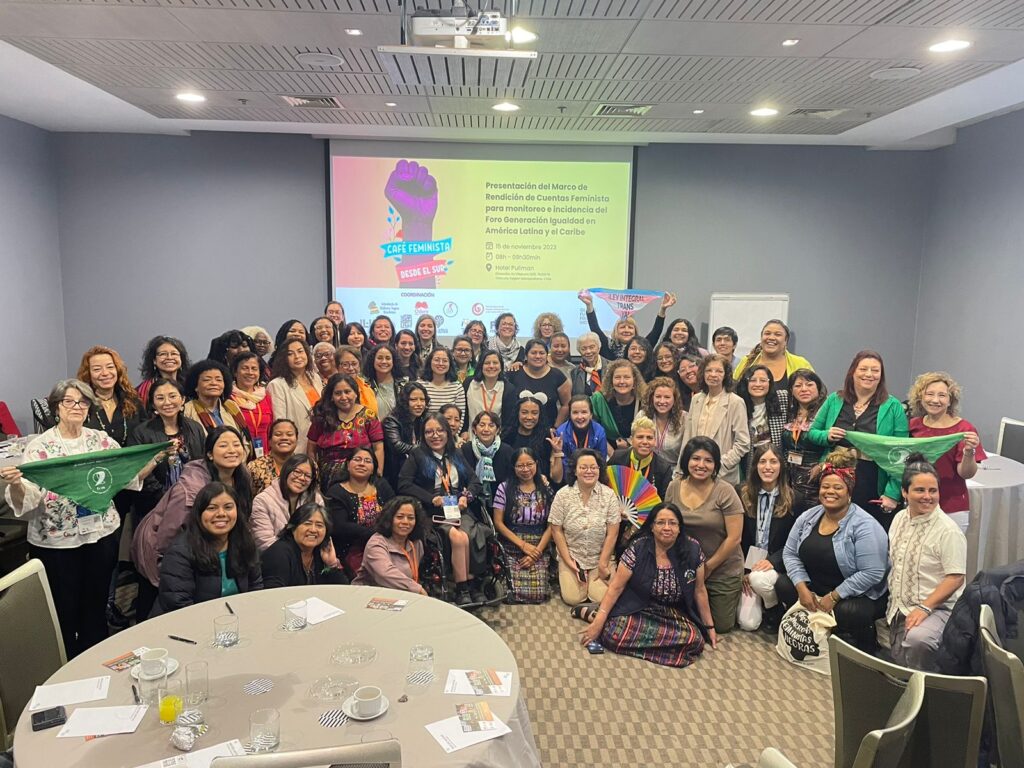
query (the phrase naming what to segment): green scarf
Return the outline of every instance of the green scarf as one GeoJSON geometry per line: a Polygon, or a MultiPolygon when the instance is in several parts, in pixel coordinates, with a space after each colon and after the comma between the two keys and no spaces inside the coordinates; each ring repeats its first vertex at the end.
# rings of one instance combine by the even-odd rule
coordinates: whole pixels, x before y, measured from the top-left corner
{"type": "Polygon", "coordinates": [[[118,449],[91,452],[21,464],[18,468],[26,478],[47,490],[70,499],[78,505],[96,513],[103,513],[107,511],[115,494],[124,489],[153,457],[170,446],[170,442],[147,444],[118,449]]]}
{"type": "Polygon", "coordinates": [[[924,455],[927,460],[933,463],[957,444],[963,438],[965,433],[958,433],[936,437],[924,438],[895,437],[848,431],[844,438],[862,453],[873,461],[891,477],[900,478],[903,474],[907,457],[911,453],[918,452],[924,455]]]}

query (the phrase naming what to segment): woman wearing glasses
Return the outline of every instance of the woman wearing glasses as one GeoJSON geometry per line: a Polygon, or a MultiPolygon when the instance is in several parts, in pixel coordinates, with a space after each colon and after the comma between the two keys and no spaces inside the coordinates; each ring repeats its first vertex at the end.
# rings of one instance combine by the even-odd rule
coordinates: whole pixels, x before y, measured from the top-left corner
{"type": "Polygon", "coordinates": [[[598,641],[611,650],[667,666],[684,667],[694,662],[707,644],[716,647],[717,639],[704,580],[705,558],[698,541],[686,535],[682,512],[673,504],[660,504],[648,517],[635,538],[624,552],[607,592],[598,608],[581,610],[579,616],[590,623],[581,633],[583,645],[598,641]]]}
{"type": "Polygon", "coordinates": [[[150,389],[155,382],[162,379],[174,379],[184,388],[186,373],[191,365],[184,345],[180,340],[166,336],[156,336],[147,343],[139,370],[143,378],[137,389],[139,399],[144,403],[148,402],[150,389]]]}
{"type": "Polygon", "coordinates": [[[312,502],[322,505],[323,501],[316,487],[316,471],[309,457],[303,454],[295,454],[285,462],[279,478],[253,499],[250,526],[258,548],[262,552],[273,544],[297,508],[307,503],[312,502]]]}
{"type": "MultiPolygon", "coordinates": [[[[106,606],[111,576],[116,565],[120,518],[112,502],[101,514],[85,509],[69,498],[58,495],[25,479],[16,467],[0,468],[0,478],[7,483],[5,498],[17,517],[31,517],[27,531],[29,555],[43,561],[68,658],[74,657],[107,637],[106,606]]],[[[83,426],[95,398],[92,388],[80,380],[68,379],[58,383],[47,398],[50,412],[56,416],[57,424],[28,443],[24,455],[27,462],[120,448],[119,444],[104,432],[83,426]]],[[[139,491],[142,482],[153,470],[164,454],[157,454],[125,488],[139,491]]]]}

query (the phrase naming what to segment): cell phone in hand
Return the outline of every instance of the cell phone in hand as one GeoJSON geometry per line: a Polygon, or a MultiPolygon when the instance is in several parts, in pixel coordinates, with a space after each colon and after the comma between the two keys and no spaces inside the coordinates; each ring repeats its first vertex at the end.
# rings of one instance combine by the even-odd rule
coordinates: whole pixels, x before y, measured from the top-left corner
{"type": "Polygon", "coordinates": [[[589,653],[593,655],[600,654],[604,654],[604,649],[600,642],[594,641],[589,642],[586,647],[589,653]]]}
{"type": "Polygon", "coordinates": [[[581,566],[577,564],[577,574],[578,580],[582,583],[587,583],[587,573],[585,569],[581,566]]]}
{"type": "Polygon", "coordinates": [[[66,722],[66,711],[64,706],[60,706],[34,713],[32,716],[32,727],[33,731],[39,731],[62,725],[66,722]]]}

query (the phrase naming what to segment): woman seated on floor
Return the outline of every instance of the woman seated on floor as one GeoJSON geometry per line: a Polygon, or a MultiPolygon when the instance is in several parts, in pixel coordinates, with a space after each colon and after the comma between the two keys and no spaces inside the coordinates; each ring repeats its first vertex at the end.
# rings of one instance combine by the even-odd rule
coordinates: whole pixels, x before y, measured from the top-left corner
{"type": "Polygon", "coordinates": [[[704,555],[696,540],[686,535],[682,512],[675,504],[660,504],[647,518],[637,535],[624,552],[607,592],[598,608],[579,606],[573,609],[573,615],[589,621],[589,626],[581,632],[583,644],[598,641],[611,650],[668,666],[683,667],[693,663],[708,643],[715,649],[717,640],[704,581],[704,555]]]}
{"type": "Polygon", "coordinates": [[[259,557],[255,541],[244,521],[239,521],[239,497],[235,487],[216,481],[205,485],[197,494],[188,516],[184,531],[178,534],[160,562],[158,594],[156,604],[150,616],[155,616],[194,604],[263,588],[259,557]]]}
{"type": "Polygon", "coordinates": [[[558,555],[558,571],[561,599],[569,605],[577,605],[589,599],[596,602],[604,597],[613,568],[612,558],[620,527],[619,502],[613,491],[599,481],[605,470],[603,457],[591,448],[583,448],[575,454],[573,462],[574,483],[559,490],[553,500],[548,520],[558,555]]]}
{"type": "Polygon", "coordinates": [[[809,611],[833,612],[837,623],[837,632],[848,635],[860,649],[870,652],[876,649],[875,621],[884,615],[886,606],[887,536],[881,525],[868,513],[851,501],[856,482],[857,455],[850,449],[836,449],[828,456],[821,472],[819,498],[820,504],[806,511],[795,522],[785,545],[783,557],[786,573],[778,576],[774,587],[779,601],[786,609],[798,602],[809,611]]]}
{"type": "Polygon", "coordinates": [[[388,503],[377,522],[377,531],[366,544],[360,569],[352,584],[386,587],[426,595],[426,591],[419,581],[419,570],[424,554],[423,540],[430,523],[422,507],[417,500],[409,496],[397,496],[388,503]]]}
{"type": "Polygon", "coordinates": [[[261,559],[264,588],[329,584],[347,584],[348,580],[334,555],[330,537],[331,521],[323,506],[316,502],[307,502],[296,508],[274,543],[262,553],[261,559]],[[326,564],[331,560],[335,562],[336,568],[326,564]]]}

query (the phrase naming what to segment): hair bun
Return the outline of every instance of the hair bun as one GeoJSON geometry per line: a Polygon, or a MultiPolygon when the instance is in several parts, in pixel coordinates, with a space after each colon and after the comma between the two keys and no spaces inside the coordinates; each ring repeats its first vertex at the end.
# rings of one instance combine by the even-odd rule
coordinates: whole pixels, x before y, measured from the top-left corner
{"type": "Polygon", "coordinates": [[[931,464],[922,452],[912,452],[906,457],[905,464],[907,466],[920,463],[927,464],[931,464]]]}
{"type": "Polygon", "coordinates": [[[856,451],[850,448],[840,447],[832,450],[826,457],[826,461],[838,468],[852,468],[856,467],[857,461],[857,455],[856,451]]]}

